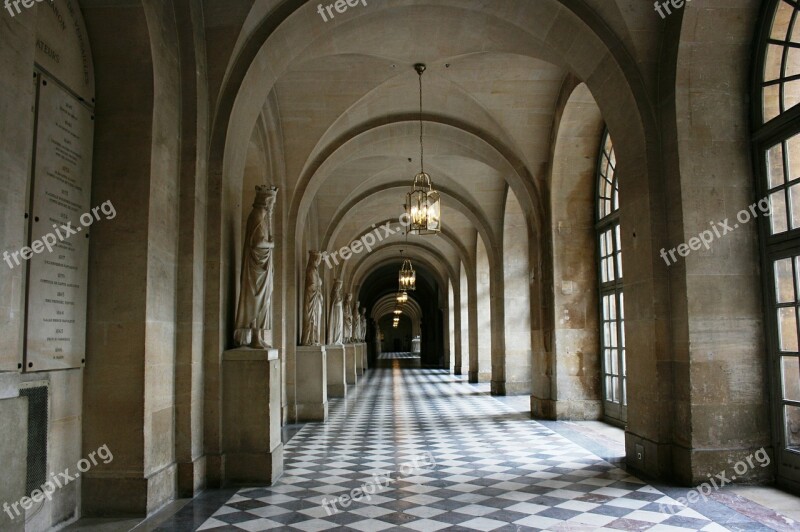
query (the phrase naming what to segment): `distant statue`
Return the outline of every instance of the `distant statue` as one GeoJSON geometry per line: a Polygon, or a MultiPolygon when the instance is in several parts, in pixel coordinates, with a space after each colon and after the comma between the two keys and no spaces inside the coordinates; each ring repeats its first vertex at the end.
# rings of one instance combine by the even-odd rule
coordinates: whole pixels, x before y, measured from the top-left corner
{"type": "Polygon", "coordinates": [[[343,302],[343,281],[338,279],[335,283],[331,298],[331,308],[329,320],[328,335],[328,345],[344,345],[344,336],[345,316],[343,302]]]}
{"type": "Polygon", "coordinates": [[[359,309],[360,307],[360,301],[357,301],[353,308],[353,343],[360,343],[361,333],[361,322],[359,309]]]}
{"type": "Polygon", "coordinates": [[[322,345],[321,339],[323,311],[324,305],[323,284],[318,269],[322,259],[321,253],[316,251],[311,251],[309,254],[309,260],[306,272],[305,285],[305,301],[303,317],[303,325],[302,346],[318,346],[322,345]]]}
{"type": "Polygon", "coordinates": [[[344,303],[344,343],[352,343],[354,327],[353,314],[353,305],[352,300],[353,298],[352,294],[347,294],[344,303]]]}
{"type": "Polygon", "coordinates": [[[236,316],[236,326],[234,334],[234,342],[237,347],[270,348],[272,331],[272,299],[274,279],[274,233],[272,221],[278,188],[259,186],[256,189],[256,198],[251,212],[248,218],[245,234],[241,275],[241,285],[236,316]]]}
{"type": "Polygon", "coordinates": [[[367,309],[362,307],[361,312],[360,320],[361,324],[361,336],[360,338],[361,342],[365,342],[367,337],[367,327],[368,323],[366,315],[367,309]]]}

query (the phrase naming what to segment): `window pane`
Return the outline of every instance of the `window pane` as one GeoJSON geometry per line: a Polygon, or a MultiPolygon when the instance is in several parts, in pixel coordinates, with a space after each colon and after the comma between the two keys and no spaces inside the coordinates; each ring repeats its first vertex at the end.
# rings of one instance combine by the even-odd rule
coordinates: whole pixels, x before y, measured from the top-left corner
{"type": "Polygon", "coordinates": [[[800,184],[792,186],[789,190],[790,200],[792,229],[800,228],[800,184]]]}
{"type": "Polygon", "coordinates": [[[627,376],[627,362],[624,349],[623,351],[622,349],[620,358],[621,368],[621,375],[623,376],[627,376]]]}
{"type": "Polygon", "coordinates": [[[798,347],[797,327],[796,318],[796,308],[778,308],[779,328],[779,332],[780,348],[782,352],[798,352],[798,347]]]}
{"type": "Polygon", "coordinates": [[[779,143],[768,151],[767,157],[768,179],[769,189],[773,189],[778,186],[782,185],[784,182],[784,169],[783,148],[783,144],[779,143]]]}
{"type": "Polygon", "coordinates": [[[787,174],[788,181],[792,181],[800,178],[800,135],[796,135],[788,140],[786,143],[787,158],[789,166],[787,174]]]}
{"type": "Polygon", "coordinates": [[[800,357],[782,357],[782,370],[783,396],[784,400],[796,401],[800,401],[800,357]]]}
{"type": "Polygon", "coordinates": [[[800,103],[800,80],[796,80],[784,84],[784,92],[783,105],[784,111],[788,110],[800,103]]]}
{"type": "Polygon", "coordinates": [[[785,421],[786,439],[787,447],[794,450],[800,450],[800,407],[791,406],[787,405],[785,408],[785,421]]]}
{"type": "Polygon", "coordinates": [[[792,303],[796,301],[794,285],[794,278],[791,259],[784,259],[775,262],[776,301],[780,304],[783,303],[792,303]]]}
{"type": "Polygon", "coordinates": [[[780,85],[772,85],[764,87],[763,92],[763,107],[764,121],[767,122],[777,117],[780,113],[780,85]]]}
{"type": "Polygon", "coordinates": [[[789,48],[786,65],[785,66],[786,71],[785,72],[784,77],[789,77],[794,76],[800,73],[800,50],[793,48],[789,48]]]}
{"type": "Polygon", "coordinates": [[[783,0],[776,9],[775,17],[772,24],[771,35],[771,39],[776,40],[786,40],[793,12],[794,12],[794,7],[783,0]]]}
{"type": "Polygon", "coordinates": [[[627,406],[627,379],[623,378],[622,381],[622,404],[626,406],[627,406]]]}
{"type": "Polygon", "coordinates": [[[787,212],[784,190],[781,190],[770,195],[771,213],[771,218],[772,234],[777,234],[785,232],[788,230],[787,212]]]}
{"type": "Polygon", "coordinates": [[[764,81],[767,82],[777,80],[780,76],[782,61],[782,56],[784,47],[782,46],[770,44],[767,48],[767,52],[764,70],[764,81]]]}

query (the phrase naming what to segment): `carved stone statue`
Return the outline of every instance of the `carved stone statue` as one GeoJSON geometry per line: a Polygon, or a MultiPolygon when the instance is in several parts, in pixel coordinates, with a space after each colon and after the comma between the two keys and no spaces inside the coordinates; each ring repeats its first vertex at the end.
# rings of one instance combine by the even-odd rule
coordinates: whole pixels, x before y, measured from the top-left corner
{"type": "Polygon", "coordinates": [[[344,303],[344,343],[352,343],[353,333],[353,305],[352,301],[353,297],[352,294],[347,294],[344,303]]]}
{"type": "Polygon", "coordinates": [[[309,260],[306,272],[305,283],[305,295],[303,319],[303,325],[302,346],[318,346],[322,345],[321,339],[323,310],[324,306],[323,284],[318,269],[322,259],[321,253],[317,251],[311,251],[309,254],[309,260]]]}
{"type": "Polygon", "coordinates": [[[328,345],[343,345],[345,339],[344,335],[345,317],[343,302],[343,280],[336,280],[331,297],[331,308],[328,327],[328,345]]]}
{"type": "Polygon", "coordinates": [[[361,336],[360,338],[361,342],[365,342],[367,337],[367,332],[368,334],[367,327],[368,323],[366,315],[367,309],[362,307],[361,312],[360,320],[361,326],[361,336]]]}
{"type": "Polygon", "coordinates": [[[236,315],[236,328],[234,334],[234,341],[237,347],[270,348],[272,339],[272,300],[274,277],[274,234],[272,220],[278,188],[259,186],[256,189],[256,198],[248,219],[245,233],[241,277],[241,286],[236,315]]]}
{"type": "Polygon", "coordinates": [[[357,301],[353,308],[353,332],[352,341],[359,344],[361,336],[361,323],[359,310],[360,306],[360,301],[357,301]]]}

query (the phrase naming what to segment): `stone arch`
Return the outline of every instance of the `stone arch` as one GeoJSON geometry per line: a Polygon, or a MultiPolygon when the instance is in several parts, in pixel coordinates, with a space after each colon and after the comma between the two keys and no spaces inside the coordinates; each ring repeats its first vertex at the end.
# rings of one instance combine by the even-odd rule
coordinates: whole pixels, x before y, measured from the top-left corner
{"type": "Polygon", "coordinates": [[[460,297],[460,316],[461,334],[460,338],[461,342],[460,357],[457,356],[455,362],[455,375],[462,375],[466,372],[464,368],[469,366],[470,356],[470,330],[469,321],[470,307],[472,303],[469,297],[469,280],[464,263],[460,263],[459,267],[459,271],[460,297]]]}
{"type": "Polygon", "coordinates": [[[492,377],[492,342],[491,297],[491,276],[488,255],[484,243],[478,238],[476,253],[476,286],[475,303],[478,319],[476,326],[476,331],[478,335],[477,351],[475,359],[476,365],[470,369],[472,373],[470,377],[472,382],[490,382],[492,377]]]}
{"type": "MultiPolygon", "coordinates": [[[[422,309],[418,303],[413,298],[409,298],[409,300],[404,306],[404,314],[411,320],[412,326],[412,332],[413,336],[421,336],[421,322],[424,317],[422,309]]],[[[371,316],[373,320],[378,321],[387,315],[391,315],[396,307],[396,296],[392,294],[386,296],[378,301],[371,312],[371,316]]]]}
{"type": "Polygon", "coordinates": [[[528,229],[522,209],[513,192],[509,189],[508,193],[504,221],[503,259],[505,320],[504,325],[505,329],[504,334],[506,345],[503,357],[493,357],[493,386],[504,386],[504,393],[513,394],[530,393],[532,352],[531,335],[531,283],[530,279],[528,229]]]}
{"type": "Polygon", "coordinates": [[[602,414],[599,392],[599,355],[596,246],[595,239],[595,205],[597,160],[604,124],[600,111],[586,85],[571,77],[562,89],[556,116],[556,138],[554,142],[550,178],[551,199],[550,224],[553,243],[553,262],[554,296],[551,320],[554,325],[552,356],[534,358],[532,408],[535,416],[551,419],[598,419],[602,414]]]}

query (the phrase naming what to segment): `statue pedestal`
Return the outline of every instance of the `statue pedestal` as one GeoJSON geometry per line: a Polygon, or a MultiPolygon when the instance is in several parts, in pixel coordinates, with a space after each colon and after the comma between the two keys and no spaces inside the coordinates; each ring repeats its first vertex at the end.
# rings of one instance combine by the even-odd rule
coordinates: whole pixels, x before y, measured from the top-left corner
{"type": "Polygon", "coordinates": [[[357,355],[356,348],[356,344],[346,344],[345,347],[346,369],[346,385],[356,385],[358,380],[357,364],[356,359],[357,355]]]}
{"type": "Polygon", "coordinates": [[[363,357],[364,345],[365,344],[359,343],[354,344],[356,356],[355,359],[357,375],[360,377],[364,375],[363,357]]]}
{"type": "Polygon", "coordinates": [[[296,381],[297,422],[323,422],[327,420],[328,410],[327,393],[327,371],[326,348],[322,346],[303,346],[296,349],[296,381]]]}
{"type": "Polygon", "coordinates": [[[327,368],[327,375],[328,397],[333,398],[345,398],[347,389],[346,374],[346,358],[344,345],[333,345],[331,346],[326,346],[327,368]]]}
{"type": "Polygon", "coordinates": [[[361,348],[361,373],[366,373],[369,368],[369,353],[367,350],[367,344],[368,343],[364,342],[360,344],[361,348]]]}
{"type": "Polygon", "coordinates": [[[265,350],[240,348],[224,352],[222,365],[223,391],[222,418],[224,481],[225,485],[272,485],[283,474],[283,446],[281,438],[280,362],[278,349],[265,350]]]}

